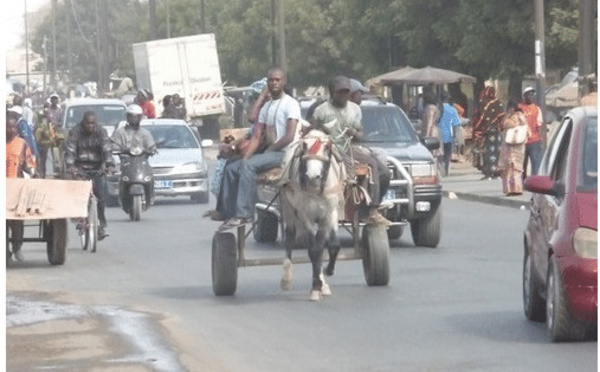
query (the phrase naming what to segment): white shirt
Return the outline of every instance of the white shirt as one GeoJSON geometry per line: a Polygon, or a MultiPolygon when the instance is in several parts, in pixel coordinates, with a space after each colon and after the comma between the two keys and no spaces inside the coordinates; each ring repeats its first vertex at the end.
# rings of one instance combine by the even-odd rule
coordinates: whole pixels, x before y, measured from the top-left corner
{"type": "MultiPolygon", "coordinates": [[[[269,145],[274,143],[281,139],[285,135],[286,131],[287,121],[291,119],[300,120],[301,116],[300,105],[295,99],[284,93],[280,99],[267,101],[261,109],[259,115],[259,123],[266,125],[267,137],[267,142],[269,145]]],[[[294,141],[299,138],[300,127],[299,123],[296,127],[296,131],[294,134],[294,141]]],[[[288,149],[287,147],[282,150],[288,149]]]]}

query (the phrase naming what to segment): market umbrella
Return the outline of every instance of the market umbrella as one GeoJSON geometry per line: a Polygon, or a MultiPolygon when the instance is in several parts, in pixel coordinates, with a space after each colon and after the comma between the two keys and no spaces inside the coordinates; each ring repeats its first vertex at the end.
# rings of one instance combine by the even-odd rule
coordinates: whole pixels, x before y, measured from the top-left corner
{"type": "Polygon", "coordinates": [[[397,81],[399,79],[410,73],[416,69],[409,66],[405,66],[405,67],[377,76],[367,80],[367,84],[370,86],[387,85],[394,85],[397,81]]]}
{"type": "Polygon", "coordinates": [[[474,83],[477,81],[474,77],[449,70],[439,69],[428,66],[420,69],[416,69],[405,75],[395,80],[395,83],[399,84],[420,85],[425,85],[430,83],[437,84],[445,84],[461,82],[474,83]]]}

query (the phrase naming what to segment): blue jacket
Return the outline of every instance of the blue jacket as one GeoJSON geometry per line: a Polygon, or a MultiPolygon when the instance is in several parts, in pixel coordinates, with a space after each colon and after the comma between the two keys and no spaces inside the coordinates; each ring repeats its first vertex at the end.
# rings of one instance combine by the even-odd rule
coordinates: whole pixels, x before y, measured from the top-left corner
{"type": "Polygon", "coordinates": [[[443,103],[443,114],[438,124],[440,128],[442,135],[442,143],[453,143],[454,132],[453,127],[459,126],[460,122],[458,114],[456,110],[453,106],[448,103],[443,103]]]}
{"type": "Polygon", "coordinates": [[[39,158],[39,153],[35,139],[34,134],[31,128],[22,116],[17,123],[17,131],[19,136],[24,139],[29,146],[33,154],[37,158],[35,159],[39,158]]]}

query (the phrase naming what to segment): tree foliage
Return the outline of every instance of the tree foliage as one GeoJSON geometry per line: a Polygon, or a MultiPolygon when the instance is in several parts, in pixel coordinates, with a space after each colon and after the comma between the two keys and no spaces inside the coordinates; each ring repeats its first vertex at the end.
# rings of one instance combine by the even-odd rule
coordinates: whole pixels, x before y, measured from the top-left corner
{"type": "MultiPolygon", "coordinates": [[[[431,66],[452,69],[484,79],[491,78],[518,78],[534,72],[534,12],[532,0],[481,1],[477,0],[275,0],[285,4],[285,35],[289,81],[299,87],[324,84],[334,75],[341,73],[366,79],[402,65],[417,67],[431,66]]],[[[200,13],[201,0],[157,0],[157,38],[167,38],[167,5],[171,38],[212,31],[216,36],[223,80],[232,84],[245,85],[262,78],[278,56],[273,41],[279,30],[272,17],[272,0],[204,0],[205,14],[200,13]],[[201,16],[205,22],[205,29],[201,30],[201,16]]],[[[147,0],[63,0],[58,2],[56,14],[57,69],[64,70],[70,58],[73,66],[72,77],[74,81],[97,80],[99,51],[97,43],[96,6],[107,1],[108,15],[108,58],[109,72],[118,69],[134,77],[131,44],[148,40],[150,32],[147,0]],[[72,53],[67,54],[67,12],[70,12],[72,53]]],[[[577,63],[578,29],[578,0],[547,0],[546,5],[545,27],[546,67],[567,70],[577,63]]],[[[50,15],[36,31],[31,42],[34,51],[43,55],[42,44],[45,35],[48,51],[52,50],[52,24],[50,15]]],[[[52,66],[52,54],[48,53],[48,66],[52,66]]]]}

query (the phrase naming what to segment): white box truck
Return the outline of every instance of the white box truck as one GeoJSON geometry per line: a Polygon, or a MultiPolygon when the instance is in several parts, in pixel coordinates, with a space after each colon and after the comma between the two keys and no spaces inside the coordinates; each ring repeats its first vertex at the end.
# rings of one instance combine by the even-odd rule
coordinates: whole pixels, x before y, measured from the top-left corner
{"type": "Polygon", "coordinates": [[[149,89],[154,95],[154,100],[158,117],[163,110],[162,100],[165,95],[179,94],[184,100],[189,118],[198,124],[199,119],[206,119],[210,118],[216,121],[216,117],[225,112],[225,105],[217,49],[214,34],[200,34],[191,36],[157,40],[141,43],[133,44],[133,51],[137,83],[138,89],[149,89]]]}

